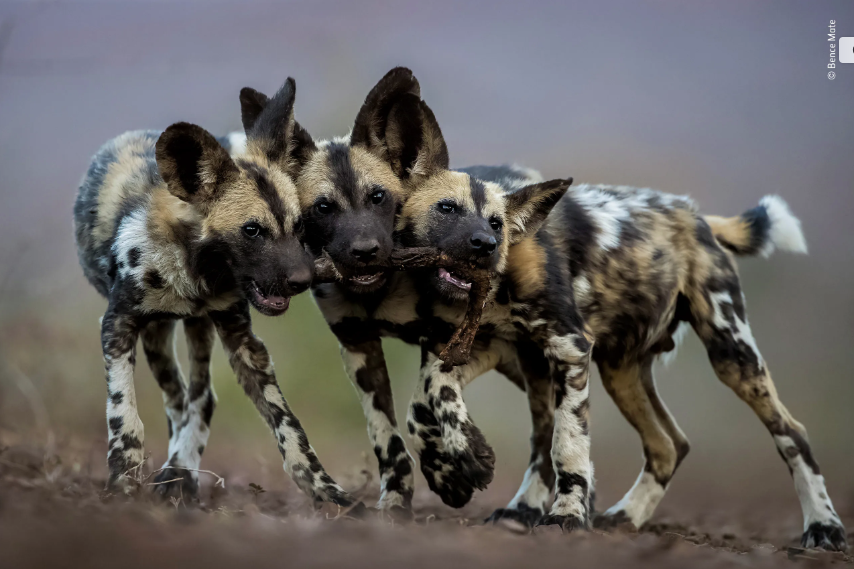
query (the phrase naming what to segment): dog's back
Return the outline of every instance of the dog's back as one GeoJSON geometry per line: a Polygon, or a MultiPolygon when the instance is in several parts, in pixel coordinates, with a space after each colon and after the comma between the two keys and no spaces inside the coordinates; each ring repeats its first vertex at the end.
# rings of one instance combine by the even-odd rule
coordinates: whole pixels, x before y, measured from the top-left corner
{"type": "Polygon", "coordinates": [[[110,271],[110,252],[120,220],[132,210],[145,204],[151,191],[162,183],[155,159],[155,145],[159,136],[160,131],[148,130],[144,131],[130,131],[111,140],[102,146],[95,155],[80,185],[74,208],[74,218],[79,260],[86,277],[102,295],[107,296],[109,291],[107,276],[110,271]]]}
{"type": "Polygon", "coordinates": [[[714,263],[709,252],[698,243],[698,224],[700,220],[695,204],[689,198],[638,188],[582,184],[571,189],[558,205],[544,228],[571,276],[577,304],[597,339],[595,355],[619,358],[647,351],[666,334],[675,312],[678,294],[693,284],[696,277],[714,263]]]}

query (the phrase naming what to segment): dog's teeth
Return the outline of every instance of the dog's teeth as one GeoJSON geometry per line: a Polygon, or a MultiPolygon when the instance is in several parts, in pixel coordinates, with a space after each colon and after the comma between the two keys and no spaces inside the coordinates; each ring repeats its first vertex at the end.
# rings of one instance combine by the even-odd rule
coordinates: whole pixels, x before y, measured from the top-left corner
{"type": "Polygon", "coordinates": [[[374,275],[366,275],[351,277],[350,281],[359,284],[371,284],[375,282],[379,279],[380,275],[376,274],[374,275]]]}

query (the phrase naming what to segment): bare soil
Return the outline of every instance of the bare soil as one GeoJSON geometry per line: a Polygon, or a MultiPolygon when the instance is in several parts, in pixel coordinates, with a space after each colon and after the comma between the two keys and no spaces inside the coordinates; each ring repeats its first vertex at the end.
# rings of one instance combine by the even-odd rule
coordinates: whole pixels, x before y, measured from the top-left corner
{"type": "MultiPolygon", "coordinates": [[[[97,449],[81,461],[78,444],[47,453],[44,448],[18,440],[0,447],[0,566],[7,568],[46,567],[126,568],[177,567],[405,567],[472,568],[593,566],[618,567],[817,566],[854,564],[851,555],[800,549],[791,531],[791,518],[799,514],[788,501],[774,510],[723,522],[721,517],[698,515],[695,521],[663,511],[638,533],[627,529],[564,534],[553,525],[524,534],[482,524],[482,520],[506,501],[506,492],[483,494],[462,510],[447,508],[426,490],[416,493],[414,521],[394,519],[373,513],[359,521],[329,505],[316,510],[280,471],[281,487],[268,489],[249,481],[258,475],[251,460],[231,467],[221,486],[212,475],[201,473],[203,484],[199,501],[154,499],[150,466],[140,476],[142,483],[136,496],[117,495],[104,491],[104,478],[97,449]]],[[[347,489],[354,489],[369,506],[376,500],[376,485],[367,468],[342,480],[347,489]]],[[[852,516],[842,505],[844,521],[852,528],[852,516]]]]}

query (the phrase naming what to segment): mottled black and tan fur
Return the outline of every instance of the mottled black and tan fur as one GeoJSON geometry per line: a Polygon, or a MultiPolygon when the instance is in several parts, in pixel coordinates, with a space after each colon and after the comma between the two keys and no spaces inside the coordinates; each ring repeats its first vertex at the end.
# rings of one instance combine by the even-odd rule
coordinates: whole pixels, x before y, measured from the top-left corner
{"type": "MultiPolygon", "coordinates": [[[[471,206],[474,215],[458,226],[459,235],[445,234],[439,245],[447,251],[499,271],[509,245],[538,226],[569,182],[561,180],[532,186],[506,201],[498,184],[481,184],[464,174],[447,172],[448,152],[433,114],[420,98],[420,88],[409,70],[396,68],[384,77],[368,95],[349,137],[316,143],[308,142],[295,152],[301,168],[297,181],[310,246],[318,255],[324,248],[340,267],[369,276],[353,278],[341,283],[314,286],[315,299],[340,342],[345,367],[360,396],[368,422],[368,432],[380,465],[382,491],[378,507],[385,509],[411,507],[414,463],[408,454],[397,425],[380,338],[391,335],[416,344],[427,337],[431,326],[438,323],[443,337],[450,325],[428,315],[422,319],[422,306],[418,306],[419,288],[430,290],[446,280],[417,282],[422,276],[370,271],[372,266],[386,264],[392,247],[395,222],[406,207],[447,198],[449,184],[460,182],[460,199],[471,206]]],[[[460,506],[469,500],[474,488],[464,476],[456,476],[449,463],[458,459],[480,473],[475,486],[483,488],[491,475],[491,450],[484,444],[489,465],[484,467],[463,448],[457,457],[454,449],[422,451],[422,470],[431,473],[427,479],[449,504],[460,506]]],[[[408,244],[416,235],[397,234],[396,243],[408,244]]],[[[470,421],[460,428],[480,434],[470,421]]]]}
{"type": "MultiPolygon", "coordinates": [[[[534,422],[532,459],[522,487],[511,503],[492,517],[529,523],[557,523],[567,528],[589,526],[593,471],[589,459],[587,376],[591,358],[600,368],[607,390],[642,436],[647,462],[633,490],[604,515],[603,521],[627,520],[639,526],[650,517],[689,444],[655,391],[651,368],[654,357],[675,348],[674,336],[680,323],[690,324],[705,344],[717,375],[758,413],[791,470],[805,515],[804,545],[844,549],[845,533],[826,492],[804,430],[782,405],[750,331],[733,254],[768,254],[775,249],[806,251],[799,224],[780,198],[766,196],[758,207],[737,218],[702,217],[689,199],[636,188],[582,185],[569,190],[546,221],[545,217],[566,190],[566,184],[542,182],[525,169],[478,167],[456,172],[447,169],[447,150],[434,116],[413,90],[393,104],[379,105],[368,138],[403,184],[406,199],[396,222],[396,240],[406,246],[438,246],[450,255],[479,262],[497,271],[471,362],[447,372],[435,356],[465,313],[466,282],[444,269],[389,276],[380,296],[356,298],[332,284],[315,288],[315,298],[339,339],[387,335],[422,344],[424,356],[420,381],[409,409],[408,421],[428,484],[450,505],[460,506],[491,480],[494,456],[465,409],[460,390],[486,370],[496,368],[527,389],[534,422]]],[[[362,389],[366,412],[380,391],[389,402],[387,375],[378,346],[368,351],[351,351],[341,342],[346,366],[362,389]]],[[[381,468],[403,463],[405,448],[396,442],[394,460],[378,445],[381,468]]],[[[394,441],[398,436],[391,416],[386,426],[394,441]]],[[[358,176],[368,180],[372,173],[359,171],[358,176]]]]}
{"type": "MultiPolygon", "coordinates": [[[[794,420],[778,398],[776,390],[750,330],[733,254],[769,256],[775,249],[806,253],[806,245],[798,222],[781,198],[767,195],[758,206],[737,217],[701,216],[692,200],[645,189],[594,185],[576,186],[560,201],[532,246],[517,262],[513,250],[507,263],[512,273],[514,265],[527,267],[495,294],[497,301],[527,306],[532,282],[555,282],[550,273],[561,257],[572,282],[572,296],[595,341],[592,355],[609,394],[642,438],[646,463],[635,485],[620,502],[608,510],[596,521],[605,526],[628,521],[638,527],[651,517],[679,463],[688,452],[688,442],[657,393],[652,373],[652,361],[659,355],[674,350],[681,328],[692,327],[706,346],[712,364],[720,379],[752,407],[771,433],[780,452],[791,471],[804,514],[804,546],[845,549],[845,533],[831,503],[802,425],[794,420]],[[543,260],[531,263],[532,256],[543,260]]],[[[478,167],[477,172],[488,180],[506,177],[504,168],[478,167]]],[[[529,173],[520,173],[516,186],[537,178],[529,173]]],[[[538,434],[536,412],[534,440],[548,441],[544,433],[538,434]]],[[[518,499],[535,472],[529,469],[518,499]]],[[[531,407],[548,408],[543,402],[531,399],[531,407]]],[[[537,374],[524,371],[519,379],[537,374]]],[[[524,369],[526,357],[518,358],[524,369]]]]}
{"type": "MultiPolygon", "coordinates": [[[[768,255],[776,249],[806,252],[799,223],[779,197],[769,196],[739,218],[702,217],[690,199],[637,188],[579,185],[564,195],[537,236],[522,241],[508,251],[505,274],[493,286],[495,307],[486,311],[481,324],[491,333],[516,343],[516,381],[525,378],[535,422],[533,458],[522,487],[510,505],[492,517],[528,521],[532,504],[546,495],[552,478],[544,474],[545,449],[536,449],[537,441],[548,442],[547,430],[551,395],[530,385],[550,374],[556,393],[552,461],[561,461],[561,406],[571,389],[560,385],[560,367],[549,356],[560,333],[538,340],[542,329],[548,330],[556,319],[574,323],[593,344],[592,355],[609,394],[642,437],[646,463],[637,483],[621,501],[602,515],[603,525],[628,521],[639,527],[652,515],[679,463],[688,452],[688,442],[656,392],[651,365],[657,355],[672,350],[680,322],[691,326],[706,346],[712,364],[720,379],[752,407],[771,433],[793,476],[805,517],[803,544],[810,547],[845,549],[845,531],[831,503],[802,425],[793,419],[780,400],[749,327],[733,254],[768,255]],[[524,336],[532,337],[539,350],[518,343],[524,336]],[[503,330],[509,320],[518,331],[503,330]],[[561,296],[570,299],[564,306],[559,303],[561,296]],[[503,306],[509,312],[496,318],[503,306]]],[[[459,322],[465,309],[458,301],[449,307],[437,302],[433,310],[444,322],[459,322]]],[[[508,179],[502,168],[494,170],[491,177],[503,183],[509,196],[537,178],[508,179]]],[[[564,421],[587,432],[587,398],[571,410],[579,421],[564,421]]],[[[426,206],[413,215],[405,204],[401,223],[417,224],[433,215],[426,206]]],[[[539,523],[554,521],[561,496],[561,466],[556,462],[556,496],[551,515],[539,523]]],[[[512,363],[502,360],[504,374],[514,376],[512,363]]],[[[436,244],[429,240],[413,240],[412,245],[436,244]]],[[[469,169],[489,179],[486,169],[469,169]]],[[[438,300],[451,298],[438,288],[438,300]]]]}
{"type": "MultiPolygon", "coordinates": [[[[418,84],[408,70],[396,69],[385,78],[369,94],[350,135],[330,140],[315,141],[297,124],[288,155],[281,157],[294,174],[306,229],[305,243],[314,256],[327,252],[339,268],[349,276],[344,282],[315,287],[313,291],[322,311],[325,305],[321,300],[327,293],[346,299],[353,306],[377,304],[389,290],[392,277],[377,267],[387,266],[393,246],[394,221],[406,197],[406,180],[401,175],[399,149],[403,144],[391,131],[380,141],[373,131],[379,126],[385,133],[389,115],[408,117],[409,104],[420,101],[418,84]]],[[[339,341],[347,372],[360,397],[368,422],[368,433],[380,465],[382,490],[379,508],[410,508],[413,489],[413,465],[398,429],[378,330],[371,328],[352,328],[349,321],[327,317],[339,341]]],[[[259,112],[266,104],[266,96],[246,88],[241,96],[244,118],[259,112]]]]}
{"type": "Polygon", "coordinates": [[[309,288],[313,274],[313,261],[302,243],[304,228],[295,187],[279,158],[288,152],[295,125],[293,118],[294,82],[290,78],[262,112],[244,119],[247,132],[246,146],[234,160],[218,140],[198,126],[178,122],[161,133],[146,131],[128,132],[100,148],[81,184],[74,210],[79,259],[86,277],[109,302],[102,323],[102,342],[107,374],[110,485],[127,485],[129,472],[143,463],[143,426],[138,415],[133,380],[137,339],[141,336],[146,357],[164,393],[169,429],[169,457],[157,481],[184,480],[155,487],[164,494],[181,491],[185,497],[197,492],[199,466],[216,400],[210,381],[210,360],[215,331],[219,336],[239,381],[275,435],[287,472],[311,497],[349,506],[352,498],[325,473],[299,422],[281,394],[267,349],[251,331],[250,305],[267,316],[285,313],[291,296],[309,288]],[[184,381],[173,352],[175,321],[183,319],[190,355],[189,381],[184,381]]]}

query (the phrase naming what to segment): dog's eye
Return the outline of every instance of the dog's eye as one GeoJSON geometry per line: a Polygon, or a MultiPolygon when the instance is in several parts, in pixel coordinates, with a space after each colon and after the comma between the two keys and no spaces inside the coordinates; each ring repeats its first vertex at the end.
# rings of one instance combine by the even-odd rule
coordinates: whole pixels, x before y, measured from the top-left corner
{"type": "Polygon", "coordinates": [[[373,204],[377,205],[381,203],[385,196],[385,190],[377,190],[372,193],[370,197],[373,204]]]}
{"type": "Polygon", "coordinates": [[[489,223],[492,229],[496,232],[500,231],[503,225],[501,219],[494,217],[490,219],[489,223]]]}
{"type": "Polygon", "coordinates": [[[261,227],[256,223],[249,223],[243,226],[243,231],[246,236],[253,239],[258,237],[261,232],[261,227]]]}
{"type": "Polygon", "coordinates": [[[442,213],[449,214],[456,212],[456,205],[451,202],[440,202],[438,205],[439,209],[442,213]]]}
{"type": "Polygon", "coordinates": [[[316,211],[321,214],[325,215],[331,213],[334,209],[334,204],[330,202],[326,201],[319,201],[315,206],[316,211]]]}

